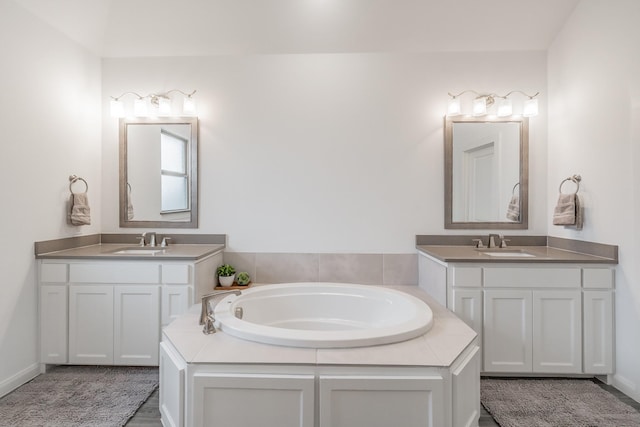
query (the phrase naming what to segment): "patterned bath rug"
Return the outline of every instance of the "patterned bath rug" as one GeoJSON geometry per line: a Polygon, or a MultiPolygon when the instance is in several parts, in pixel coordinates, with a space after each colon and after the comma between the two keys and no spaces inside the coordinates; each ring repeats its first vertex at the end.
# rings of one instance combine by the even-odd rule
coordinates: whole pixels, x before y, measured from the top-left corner
{"type": "Polygon", "coordinates": [[[481,403],[502,427],[640,427],[640,413],[588,379],[510,379],[482,378],[481,383],[481,403]]]}
{"type": "Polygon", "coordinates": [[[125,424],[158,386],[158,367],[120,367],[58,366],[52,368],[45,374],[39,376],[0,399],[0,427],[119,427],[125,424]]]}

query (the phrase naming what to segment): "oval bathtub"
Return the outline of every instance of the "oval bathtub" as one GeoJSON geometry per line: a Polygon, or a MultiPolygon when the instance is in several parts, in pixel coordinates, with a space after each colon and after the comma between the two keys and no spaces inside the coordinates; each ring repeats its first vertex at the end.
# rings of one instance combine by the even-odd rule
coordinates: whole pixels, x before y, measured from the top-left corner
{"type": "Polygon", "coordinates": [[[224,332],[242,339],[277,345],[312,348],[345,348],[394,343],[410,339],[425,334],[433,323],[433,314],[428,305],[420,299],[396,290],[376,286],[333,283],[291,283],[259,286],[243,290],[241,296],[229,295],[217,304],[214,314],[220,329],[224,332]],[[242,311],[242,319],[235,316],[242,311]]]}

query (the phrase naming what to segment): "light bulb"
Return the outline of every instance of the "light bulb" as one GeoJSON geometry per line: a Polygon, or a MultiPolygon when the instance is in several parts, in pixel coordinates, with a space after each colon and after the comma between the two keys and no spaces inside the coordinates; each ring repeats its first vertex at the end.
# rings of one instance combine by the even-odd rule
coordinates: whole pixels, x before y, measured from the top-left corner
{"type": "Polygon", "coordinates": [[[497,111],[497,116],[500,117],[504,117],[512,115],[513,110],[512,107],[512,101],[506,98],[504,98],[499,101],[497,111]]]}
{"type": "Polygon", "coordinates": [[[473,115],[476,116],[482,116],[487,114],[487,107],[485,98],[481,97],[483,98],[478,98],[474,99],[473,104],[473,115]]]}
{"type": "Polygon", "coordinates": [[[142,98],[141,98],[134,100],[134,115],[137,116],[146,116],[148,113],[148,108],[146,100],[142,98]]]}
{"type": "Polygon", "coordinates": [[[456,116],[461,114],[461,109],[460,100],[457,98],[453,98],[449,100],[448,107],[447,115],[450,116],[456,116]]]}
{"type": "Polygon", "coordinates": [[[195,101],[191,96],[187,96],[184,98],[183,107],[183,113],[189,115],[195,115],[196,113],[196,106],[195,101]]]}
{"type": "Polygon", "coordinates": [[[158,114],[161,115],[170,115],[171,113],[171,102],[170,98],[158,97],[158,114]]]}
{"type": "Polygon", "coordinates": [[[523,111],[523,116],[526,117],[533,117],[538,115],[538,100],[534,98],[529,98],[531,99],[526,100],[524,104],[523,111]]]}
{"type": "Polygon", "coordinates": [[[121,118],[119,117],[124,117],[125,113],[124,112],[124,102],[117,99],[112,99],[110,102],[110,108],[111,116],[121,118]]]}

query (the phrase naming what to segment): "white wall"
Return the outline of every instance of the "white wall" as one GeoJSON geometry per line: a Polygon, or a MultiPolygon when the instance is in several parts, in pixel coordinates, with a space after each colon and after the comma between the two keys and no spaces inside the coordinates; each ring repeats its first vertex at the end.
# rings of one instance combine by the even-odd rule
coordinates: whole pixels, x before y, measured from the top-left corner
{"type": "Polygon", "coordinates": [[[640,335],[638,329],[640,317],[640,226],[640,104],[640,3],[636,0],[621,0],[610,2],[583,0],[579,5],[549,50],[549,143],[548,226],[550,235],[619,245],[620,262],[616,274],[616,365],[615,386],[640,401],[640,335]],[[556,201],[560,181],[575,173],[581,174],[583,180],[580,187],[585,206],[585,225],[582,232],[551,225],[551,213],[556,201]]]}
{"type": "Polygon", "coordinates": [[[3,208],[0,212],[0,272],[0,396],[27,378],[38,368],[36,271],[33,248],[35,241],[99,232],[100,228],[101,183],[100,168],[100,61],[10,1],[0,0],[0,56],[3,60],[0,69],[0,130],[0,184],[3,208]],[[66,224],[66,205],[69,195],[68,176],[75,173],[88,181],[92,216],[92,226],[73,227],[66,224]]]}
{"type": "Polygon", "coordinates": [[[187,91],[197,89],[200,128],[200,233],[226,233],[231,251],[264,252],[319,252],[414,253],[414,235],[443,233],[443,119],[449,92],[472,88],[501,93],[516,89],[542,92],[541,115],[531,120],[531,206],[529,234],[546,234],[546,54],[542,52],[507,52],[493,53],[242,55],[191,57],[104,59],[103,64],[103,228],[105,232],[119,231],[117,211],[118,123],[108,115],[108,98],[131,90],[146,93],[178,88],[187,91]]]}

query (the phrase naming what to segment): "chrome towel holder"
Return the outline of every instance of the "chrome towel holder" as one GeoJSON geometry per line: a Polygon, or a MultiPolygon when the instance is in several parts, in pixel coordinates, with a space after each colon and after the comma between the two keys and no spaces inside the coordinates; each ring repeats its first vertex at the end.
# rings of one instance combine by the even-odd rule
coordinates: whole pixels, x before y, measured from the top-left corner
{"type": "Polygon", "coordinates": [[[69,191],[73,194],[80,194],[78,193],[74,193],[73,189],[72,188],[74,183],[78,181],[82,181],[86,187],[84,193],[88,192],[88,184],[85,179],[74,174],[69,176],[69,182],[70,180],[69,187],[69,191]]]}
{"type": "Polygon", "coordinates": [[[580,186],[581,179],[582,179],[580,175],[576,174],[566,178],[560,183],[559,188],[559,193],[563,194],[562,193],[562,187],[565,182],[570,181],[574,182],[576,185],[576,189],[574,193],[572,194],[577,194],[579,190],[580,186]]]}

